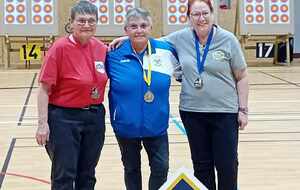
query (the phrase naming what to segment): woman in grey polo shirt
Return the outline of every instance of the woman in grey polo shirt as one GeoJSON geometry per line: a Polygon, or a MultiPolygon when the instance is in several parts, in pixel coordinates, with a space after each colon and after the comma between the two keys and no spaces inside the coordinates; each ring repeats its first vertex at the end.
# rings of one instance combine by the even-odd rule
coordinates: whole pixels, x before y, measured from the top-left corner
{"type": "MultiPolygon", "coordinates": [[[[182,73],[178,76],[182,82],[182,86],[179,105],[180,115],[186,130],[190,147],[195,176],[210,190],[216,190],[215,175],[215,168],[216,168],[218,179],[218,190],[237,190],[238,158],[237,159],[238,137],[238,130],[245,128],[248,122],[248,86],[247,67],[239,42],[233,34],[213,24],[214,22],[213,6],[211,0],[189,0],[187,14],[191,26],[176,32],[171,33],[162,39],[172,43],[177,52],[181,68],[182,73]]],[[[113,41],[113,44],[117,43],[120,39],[113,41]]]]}
{"type": "Polygon", "coordinates": [[[238,129],[244,129],[248,122],[248,85],[247,68],[243,54],[238,41],[233,34],[213,24],[213,8],[211,0],[189,0],[187,14],[190,21],[191,27],[172,33],[164,38],[173,44],[177,52],[182,69],[182,87],[180,97],[180,115],[187,133],[190,147],[194,170],[194,175],[210,190],[215,190],[216,188],[214,168],[216,168],[218,179],[218,190],[237,190],[238,160],[237,156],[238,140],[238,129]]]}

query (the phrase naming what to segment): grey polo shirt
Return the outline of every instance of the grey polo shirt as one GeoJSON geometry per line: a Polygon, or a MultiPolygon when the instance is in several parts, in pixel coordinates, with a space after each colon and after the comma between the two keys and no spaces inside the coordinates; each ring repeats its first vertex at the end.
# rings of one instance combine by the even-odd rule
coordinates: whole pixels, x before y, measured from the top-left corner
{"type": "MultiPolygon", "coordinates": [[[[201,75],[203,82],[203,87],[200,89],[195,88],[194,85],[195,80],[199,77],[193,31],[189,27],[170,34],[164,37],[163,39],[173,44],[177,52],[180,64],[181,64],[183,73],[182,80],[182,86],[180,96],[180,100],[179,109],[184,111],[199,112],[219,112],[236,113],[238,109],[238,98],[236,86],[236,81],[233,75],[233,70],[240,70],[247,67],[244,56],[239,43],[235,36],[230,32],[225,30],[218,26],[214,28],[214,34],[204,66],[204,71],[201,75]]],[[[201,55],[203,55],[204,48],[199,43],[201,55]]]]}

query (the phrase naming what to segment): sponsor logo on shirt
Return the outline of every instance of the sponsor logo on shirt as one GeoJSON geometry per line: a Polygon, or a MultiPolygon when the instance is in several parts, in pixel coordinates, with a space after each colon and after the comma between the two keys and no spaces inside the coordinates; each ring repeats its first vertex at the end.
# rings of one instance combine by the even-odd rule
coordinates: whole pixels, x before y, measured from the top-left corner
{"type": "Polygon", "coordinates": [[[130,59],[124,59],[119,62],[121,63],[126,63],[130,62],[130,59]]]}
{"type": "Polygon", "coordinates": [[[105,74],[105,70],[104,63],[102,61],[95,61],[95,67],[97,71],[103,74],[104,72],[105,74]]]}

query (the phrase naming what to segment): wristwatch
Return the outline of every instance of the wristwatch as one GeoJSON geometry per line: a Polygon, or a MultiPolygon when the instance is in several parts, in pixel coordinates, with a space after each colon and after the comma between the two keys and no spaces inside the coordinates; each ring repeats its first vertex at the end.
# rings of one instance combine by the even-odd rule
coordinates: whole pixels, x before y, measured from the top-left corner
{"type": "Polygon", "coordinates": [[[246,115],[248,115],[248,107],[240,107],[239,106],[238,111],[246,115]]]}

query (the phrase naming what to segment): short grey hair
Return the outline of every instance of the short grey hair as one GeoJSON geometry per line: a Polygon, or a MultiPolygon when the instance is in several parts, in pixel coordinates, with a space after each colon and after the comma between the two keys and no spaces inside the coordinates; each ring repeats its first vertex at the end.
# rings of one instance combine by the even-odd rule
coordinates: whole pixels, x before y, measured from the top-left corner
{"type": "Polygon", "coordinates": [[[96,6],[90,2],[86,0],[81,0],[72,7],[70,12],[71,20],[72,22],[75,18],[76,14],[83,15],[87,15],[85,14],[91,15],[95,15],[96,17],[97,22],[98,20],[98,10],[96,6]]]}
{"type": "Polygon", "coordinates": [[[151,25],[152,25],[152,21],[150,13],[148,10],[141,8],[131,8],[133,9],[129,9],[126,14],[125,19],[124,26],[127,27],[129,22],[131,18],[141,18],[146,21],[151,25]]]}

